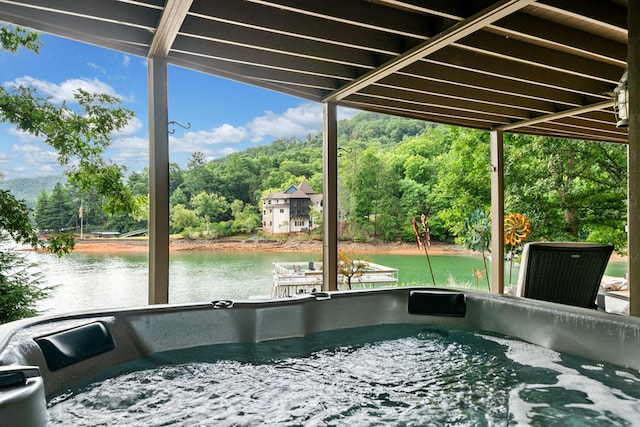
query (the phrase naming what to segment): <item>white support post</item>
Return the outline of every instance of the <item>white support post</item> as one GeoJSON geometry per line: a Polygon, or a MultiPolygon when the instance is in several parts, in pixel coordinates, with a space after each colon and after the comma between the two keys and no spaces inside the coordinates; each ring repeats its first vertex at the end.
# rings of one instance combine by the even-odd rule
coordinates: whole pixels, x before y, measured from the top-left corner
{"type": "Polygon", "coordinates": [[[148,57],[149,147],[149,291],[149,304],[167,304],[169,297],[169,160],[168,137],[168,93],[167,78],[168,74],[167,61],[165,57],[148,57]]]}
{"type": "Polygon", "coordinates": [[[491,240],[491,293],[504,294],[504,195],[504,174],[503,151],[503,132],[493,130],[490,134],[491,168],[491,240]]]}
{"type": "Polygon", "coordinates": [[[337,110],[335,102],[326,102],[324,106],[323,158],[323,287],[323,291],[332,291],[337,290],[338,237],[337,222],[337,110]]]}
{"type": "Polygon", "coordinates": [[[628,6],[628,50],[627,55],[629,102],[628,140],[628,276],[628,282],[630,294],[629,303],[629,313],[633,316],[640,316],[640,3],[636,1],[629,1],[628,6]]]}

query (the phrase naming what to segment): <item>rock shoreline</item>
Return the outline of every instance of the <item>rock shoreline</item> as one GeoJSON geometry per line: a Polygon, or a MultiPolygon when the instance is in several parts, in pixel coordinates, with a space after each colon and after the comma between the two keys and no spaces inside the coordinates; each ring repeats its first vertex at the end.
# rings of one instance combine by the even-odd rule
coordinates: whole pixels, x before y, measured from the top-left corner
{"type": "MultiPolygon", "coordinates": [[[[237,240],[229,239],[207,240],[192,240],[181,239],[170,241],[170,252],[191,251],[223,251],[246,252],[299,252],[322,253],[322,242],[315,240],[277,240],[257,239],[237,240]]],[[[96,239],[90,239],[76,240],[74,252],[79,253],[148,253],[148,241],[144,239],[96,239]]],[[[338,247],[357,253],[381,253],[405,255],[421,255],[425,252],[417,248],[415,244],[400,242],[378,242],[366,243],[340,242],[338,247]]],[[[446,254],[470,254],[471,252],[457,245],[437,242],[432,244],[429,248],[429,254],[437,255],[446,254]]]]}

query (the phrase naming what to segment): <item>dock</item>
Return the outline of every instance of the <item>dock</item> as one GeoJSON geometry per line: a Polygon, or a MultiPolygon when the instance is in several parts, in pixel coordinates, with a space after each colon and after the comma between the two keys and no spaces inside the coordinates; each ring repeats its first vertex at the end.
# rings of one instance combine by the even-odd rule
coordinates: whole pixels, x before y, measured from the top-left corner
{"type": "MultiPolygon", "coordinates": [[[[310,262],[273,262],[273,284],[271,296],[275,298],[283,298],[308,293],[320,292],[322,288],[323,277],[322,262],[308,261],[310,262]]],[[[351,285],[352,289],[370,288],[387,285],[395,285],[398,281],[398,269],[384,266],[366,261],[353,261],[365,265],[364,269],[351,277],[351,285]]],[[[338,282],[346,290],[348,282],[348,277],[344,275],[339,275],[338,282]]]]}

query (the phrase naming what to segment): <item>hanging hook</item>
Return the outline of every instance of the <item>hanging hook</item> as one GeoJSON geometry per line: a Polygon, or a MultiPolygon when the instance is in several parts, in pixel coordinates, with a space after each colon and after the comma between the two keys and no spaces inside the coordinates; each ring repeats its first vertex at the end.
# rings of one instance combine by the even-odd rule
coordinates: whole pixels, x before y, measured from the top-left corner
{"type": "MultiPolygon", "coordinates": [[[[169,121],[168,123],[169,127],[171,125],[177,125],[183,128],[184,129],[190,129],[191,127],[191,123],[189,122],[188,121],[187,125],[184,125],[179,122],[175,121],[169,121]]],[[[175,129],[171,129],[167,131],[169,134],[173,134],[175,133],[175,129]]]]}
{"type": "Polygon", "coordinates": [[[343,151],[347,153],[350,153],[354,150],[351,148],[345,148],[339,147],[337,148],[338,154],[337,152],[337,157],[341,157],[343,153],[339,152],[342,151],[343,151]]]}

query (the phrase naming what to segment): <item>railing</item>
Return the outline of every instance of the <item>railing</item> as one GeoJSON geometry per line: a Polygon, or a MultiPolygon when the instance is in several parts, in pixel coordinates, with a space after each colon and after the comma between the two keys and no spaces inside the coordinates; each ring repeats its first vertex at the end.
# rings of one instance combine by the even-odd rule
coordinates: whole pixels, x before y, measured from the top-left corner
{"type": "MultiPolygon", "coordinates": [[[[322,262],[273,262],[273,280],[272,297],[276,298],[289,297],[299,294],[316,292],[321,290],[323,279],[322,262]]],[[[397,276],[398,270],[393,268],[383,266],[365,261],[354,261],[354,263],[365,264],[364,270],[356,273],[350,278],[351,287],[373,287],[377,285],[393,284],[397,283],[397,276]]],[[[349,282],[349,278],[345,275],[340,275],[339,279],[339,283],[345,285],[349,282]]]]}

